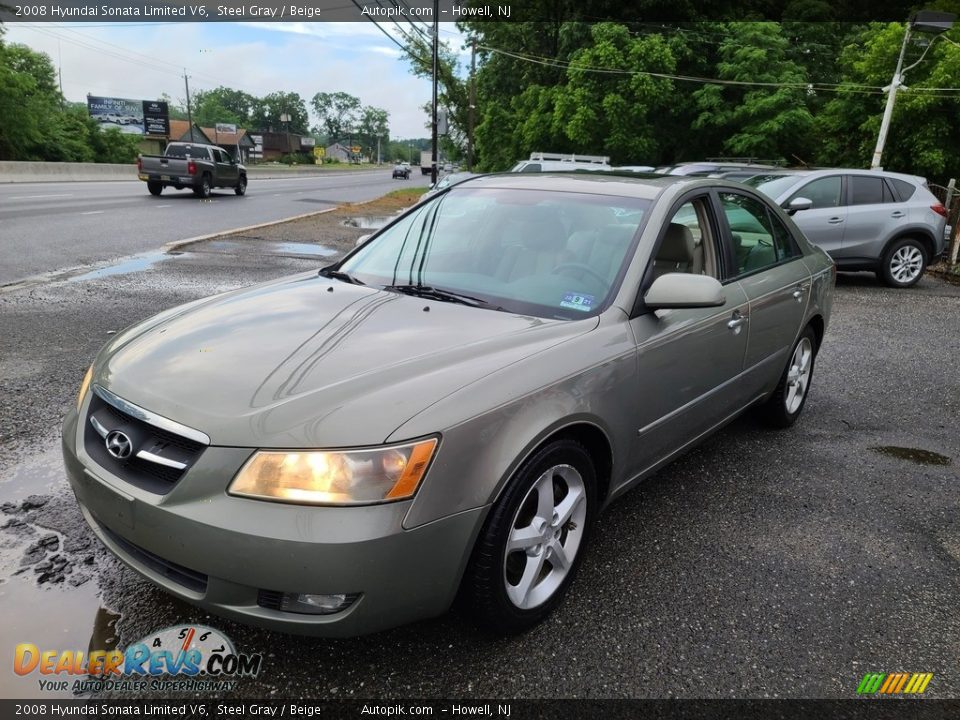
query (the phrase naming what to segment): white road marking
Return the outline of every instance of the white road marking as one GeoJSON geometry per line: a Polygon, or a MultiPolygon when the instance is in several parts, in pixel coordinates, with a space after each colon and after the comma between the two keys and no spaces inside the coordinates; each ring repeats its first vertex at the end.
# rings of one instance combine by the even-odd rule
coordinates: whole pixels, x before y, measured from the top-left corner
{"type": "Polygon", "coordinates": [[[104,211],[87,211],[89,212],[84,212],[80,214],[82,215],[86,215],[103,214],[104,211]]]}
{"type": "Polygon", "coordinates": [[[163,208],[168,208],[172,206],[170,205],[160,205],[155,207],[158,209],[163,208]]]}
{"type": "Polygon", "coordinates": [[[42,198],[57,198],[72,197],[74,194],[49,194],[47,195],[16,196],[9,198],[11,200],[41,199],[42,198]]]}

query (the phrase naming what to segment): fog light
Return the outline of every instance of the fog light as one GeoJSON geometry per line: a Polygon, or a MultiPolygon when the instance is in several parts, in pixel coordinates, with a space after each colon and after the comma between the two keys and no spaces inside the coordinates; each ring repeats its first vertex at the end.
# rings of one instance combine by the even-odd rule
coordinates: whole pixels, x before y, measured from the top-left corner
{"type": "Polygon", "coordinates": [[[282,611],[294,613],[326,615],[342,611],[351,605],[359,596],[358,594],[313,594],[287,593],[283,595],[280,607],[282,611]]]}

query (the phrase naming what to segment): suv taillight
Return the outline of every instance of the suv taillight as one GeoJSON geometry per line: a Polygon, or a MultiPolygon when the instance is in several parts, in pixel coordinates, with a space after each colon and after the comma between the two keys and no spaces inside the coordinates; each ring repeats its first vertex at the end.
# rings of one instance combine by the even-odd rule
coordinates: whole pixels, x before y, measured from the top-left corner
{"type": "Polygon", "coordinates": [[[937,203],[939,204],[932,205],[931,208],[934,212],[946,218],[948,214],[946,209],[943,204],[937,203]]]}

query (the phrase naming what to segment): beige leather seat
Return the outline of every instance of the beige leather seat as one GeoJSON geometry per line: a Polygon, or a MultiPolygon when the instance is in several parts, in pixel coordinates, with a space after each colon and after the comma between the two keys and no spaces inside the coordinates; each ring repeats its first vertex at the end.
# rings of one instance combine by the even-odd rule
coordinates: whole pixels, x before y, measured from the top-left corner
{"type": "MultiPolygon", "coordinates": [[[[671,272],[688,273],[702,273],[702,257],[700,263],[700,267],[695,269],[697,252],[696,242],[689,228],[679,223],[671,223],[668,227],[667,231],[654,262],[655,277],[671,272]]],[[[702,256],[702,248],[699,252],[702,256]]]]}
{"type": "Polygon", "coordinates": [[[502,256],[496,268],[495,277],[505,282],[532,275],[548,275],[557,265],[571,260],[571,255],[566,249],[567,235],[562,222],[553,214],[545,212],[528,213],[511,221],[509,232],[510,241],[504,246],[502,256]]]}

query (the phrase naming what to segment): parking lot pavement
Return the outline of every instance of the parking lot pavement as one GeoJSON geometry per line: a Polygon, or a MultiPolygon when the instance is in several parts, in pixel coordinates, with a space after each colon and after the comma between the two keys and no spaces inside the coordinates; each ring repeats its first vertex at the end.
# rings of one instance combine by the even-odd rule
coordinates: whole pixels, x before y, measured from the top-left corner
{"type": "MultiPolygon", "coordinates": [[[[840,276],[831,327],[817,362],[810,399],[797,426],[781,433],[762,430],[749,416],[741,419],[622,499],[599,522],[585,563],[566,601],[545,624],[520,637],[493,638],[480,634],[456,613],[370,637],[333,641],[274,634],[213,617],[171,598],[113,560],[92,541],[62,476],[57,444],[58,423],[90,360],[109,333],[176,303],[318,265],[316,260],[272,254],[253,246],[254,252],[195,252],[164,260],[143,271],[48,284],[0,295],[0,332],[7,342],[0,363],[0,472],[4,518],[0,516],[0,594],[10,622],[0,625],[0,653],[9,658],[16,641],[70,650],[126,644],[160,628],[184,622],[206,623],[224,631],[241,651],[264,653],[263,672],[239,683],[235,697],[426,698],[461,697],[852,697],[865,672],[934,672],[926,697],[960,697],[960,536],[959,433],[960,288],[927,277],[913,290],[891,291],[866,275],[840,276]]],[[[6,696],[39,696],[36,680],[0,672],[0,693],[6,696]]]]}

